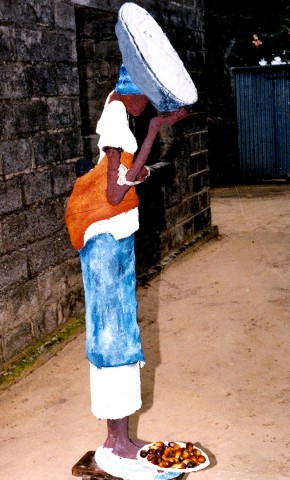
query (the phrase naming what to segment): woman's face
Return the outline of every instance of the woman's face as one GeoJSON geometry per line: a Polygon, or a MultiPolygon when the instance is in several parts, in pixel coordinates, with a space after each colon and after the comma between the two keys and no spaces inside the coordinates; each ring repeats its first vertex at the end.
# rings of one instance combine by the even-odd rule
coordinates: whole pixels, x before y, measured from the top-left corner
{"type": "Polygon", "coordinates": [[[145,109],[148,103],[148,99],[145,95],[135,94],[130,94],[126,95],[122,95],[122,99],[128,113],[132,114],[134,116],[139,116],[145,109]]]}

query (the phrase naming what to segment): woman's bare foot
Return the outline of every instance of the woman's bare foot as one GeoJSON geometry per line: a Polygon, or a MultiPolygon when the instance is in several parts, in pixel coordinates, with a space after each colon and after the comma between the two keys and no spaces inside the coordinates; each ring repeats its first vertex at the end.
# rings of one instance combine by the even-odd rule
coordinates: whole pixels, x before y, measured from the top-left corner
{"type": "Polygon", "coordinates": [[[129,438],[127,441],[121,443],[117,443],[113,449],[112,453],[119,456],[123,458],[133,459],[136,460],[136,456],[138,451],[140,447],[136,446],[129,438]]]}
{"type": "Polygon", "coordinates": [[[103,445],[104,448],[109,448],[113,449],[115,445],[115,442],[111,439],[107,438],[103,445]]]}
{"type": "Polygon", "coordinates": [[[125,418],[112,420],[108,419],[107,424],[108,430],[107,437],[103,445],[106,448],[112,448],[112,453],[121,457],[126,458],[132,459],[136,459],[136,455],[139,449],[143,447],[145,443],[136,439],[131,440],[128,435],[128,417],[123,417],[125,418]]]}

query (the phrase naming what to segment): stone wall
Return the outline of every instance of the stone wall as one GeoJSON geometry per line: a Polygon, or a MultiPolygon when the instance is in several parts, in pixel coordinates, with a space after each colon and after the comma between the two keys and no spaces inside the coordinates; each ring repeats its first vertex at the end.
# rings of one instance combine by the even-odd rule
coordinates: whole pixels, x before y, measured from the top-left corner
{"type": "MultiPolygon", "coordinates": [[[[0,269],[0,365],[4,364],[37,340],[52,332],[58,325],[83,312],[83,293],[78,256],[71,247],[64,223],[65,203],[75,180],[74,163],[82,154],[97,159],[97,138],[93,129],[105,98],[114,85],[121,60],[114,29],[117,12],[123,1],[65,0],[3,0],[0,4],[0,269]]],[[[191,116],[179,125],[161,133],[149,163],[162,162],[162,167],[139,189],[141,230],[137,233],[136,245],[138,272],[143,273],[171,252],[202,232],[207,232],[211,228],[207,152],[207,132],[205,118],[203,83],[204,54],[203,1],[193,2],[137,2],[152,13],[164,29],[192,75],[199,91],[200,99],[191,116]]],[[[142,122],[134,125],[139,140],[143,137],[142,122]]],[[[147,116],[155,113],[149,109],[147,116]]]]}

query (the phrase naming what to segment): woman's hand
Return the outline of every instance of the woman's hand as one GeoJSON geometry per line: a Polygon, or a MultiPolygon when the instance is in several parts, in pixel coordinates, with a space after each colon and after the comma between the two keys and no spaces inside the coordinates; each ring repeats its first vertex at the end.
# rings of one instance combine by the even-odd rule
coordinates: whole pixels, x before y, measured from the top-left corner
{"type": "Polygon", "coordinates": [[[138,175],[137,174],[136,180],[139,182],[143,182],[149,177],[150,173],[150,168],[147,166],[143,166],[143,167],[138,175]]]}

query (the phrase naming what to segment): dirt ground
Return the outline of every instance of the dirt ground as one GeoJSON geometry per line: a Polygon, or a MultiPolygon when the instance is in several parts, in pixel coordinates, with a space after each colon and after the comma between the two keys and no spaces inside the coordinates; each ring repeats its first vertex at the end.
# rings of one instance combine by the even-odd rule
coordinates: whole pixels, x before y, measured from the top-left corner
{"type": "MultiPolygon", "coordinates": [[[[220,236],[197,248],[191,248],[178,257],[147,285],[138,290],[140,323],[147,364],[142,370],[143,406],[139,413],[131,417],[131,433],[146,441],[165,440],[193,441],[207,452],[212,463],[209,468],[188,476],[205,480],[284,480],[290,478],[289,450],[290,401],[289,374],[290,249],[289,184],[212,188],[212,223],[218,225],[220,236]]],[[[71,468],[86,451],[96,449],[105,439],[106,422],[96,420],[90,413],[88,366],[84,351],[84,337],[82,333],[46,363],[0,395],[0,439],[1,443],[0,474],[2,479],[25,480],[72,480],[71,468]]]]}

